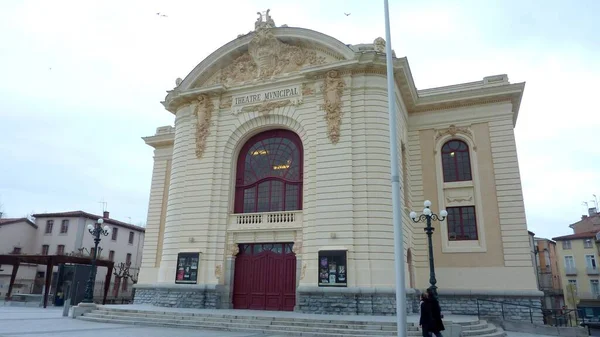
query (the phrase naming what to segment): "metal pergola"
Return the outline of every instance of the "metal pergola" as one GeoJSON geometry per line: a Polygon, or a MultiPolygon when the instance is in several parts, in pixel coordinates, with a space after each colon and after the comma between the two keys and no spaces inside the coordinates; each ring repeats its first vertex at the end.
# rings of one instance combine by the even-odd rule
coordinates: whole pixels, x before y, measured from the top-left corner
{"type": "MultiPolygon", "coordinates": [[[[22,255],[12,254],[10,255],[0,255],[0,265],[12,265],[12,272],[8,291],[6,295],[6,300],[10,300],[12,293],[13,287],[20,264],[46,265],[45,282],[45,288],[43,296],[43,307],[46,308],[47,304],[53,267],[62,264],[69,264],[92,265],[92,257],[61,255],[22,255]]],[[[106,260],[96,260],[97,267],[107,267],[107,272],[104,286],[103,301],[105,305],[115,262],[106,260]]]]}

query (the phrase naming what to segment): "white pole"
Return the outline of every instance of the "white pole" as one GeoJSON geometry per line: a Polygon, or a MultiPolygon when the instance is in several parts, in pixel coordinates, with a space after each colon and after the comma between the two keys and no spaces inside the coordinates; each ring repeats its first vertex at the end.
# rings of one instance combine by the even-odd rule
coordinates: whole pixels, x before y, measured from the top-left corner
{"type": "Polygon", "coordinates": [[[393,220],[394,230],[395,254],[396,301],[397,331],[397,337],[407,337],[406,318],[407,314],[406,309],[405,277],[404,260],[403,235],[400,190],[399,167],[397,139],[397,123],[395,101],[395,85],[393,73],[392,53],[390,27],[388,0],[384,0],[385,14],[386,46],[387,79],[388,91],[389,124],[390,132],[390,153],[392,193],[393,220]]]}

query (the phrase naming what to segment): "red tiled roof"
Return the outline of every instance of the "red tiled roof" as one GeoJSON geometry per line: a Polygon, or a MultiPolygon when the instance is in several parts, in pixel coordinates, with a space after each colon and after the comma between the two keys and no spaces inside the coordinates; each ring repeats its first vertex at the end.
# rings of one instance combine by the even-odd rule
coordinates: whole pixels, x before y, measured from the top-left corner
{"type": "Polygon", "coordinates": [[[590,232],[586,232],[568,235],[553,238],[554,241],[569,240],[578,239],[595,238],[598,231],[588,231],[590,232]]]}
{"type": "Polygon", "coordinates": [[[113,219],[108,218],[104,218],[101,216],[89,213],[82,211],[67,211],[69,212],[47,213],[33,214],[32,216],[36,218],[61,217],[83,217],[88,218],[93,220],[97,220],[101,218],[104,220],[104,223],[116,225],[141,232],[145,232],[145,228],[113,219]]]}
{"type": "Polygon", "coordinates": [[[38,228],[37,225],[27,218],[2,218],[4,219],[0,219],[0,226],[5,225],[17,223],[21,222],[25,222],[37,229],[38,228]]]}

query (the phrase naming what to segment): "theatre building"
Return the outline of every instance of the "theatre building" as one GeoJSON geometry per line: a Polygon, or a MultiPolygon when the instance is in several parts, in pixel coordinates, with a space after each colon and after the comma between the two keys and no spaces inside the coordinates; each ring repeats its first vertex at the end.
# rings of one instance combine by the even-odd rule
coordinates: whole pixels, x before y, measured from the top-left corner
{"type": "MultiPolygon", "coordinates": [[[[258,17],[254,31],[228,42],[199,63],[183,80],[179,79],[162,104],[175,118],[174,126],[159,127],[155,135],[143,138],[155,151],[145,243],[135,302],[160,306],[294,311],[322,313],[391,315],[395,310],[395,286],[385,42],[377,37],[373,43],[350,45],[310,29],[276,26],[268,12],[258,17]]],[[[415,224],[409,217],[410,210],[422,212],[424,200],[431,200],[434,213],[446,208],[449,214],[446,220],[434,223],[433,247],[440,298],[446,311],[473,314],[477,297],[526,304],[538,303],[542,295],[537,289],[528,238],[514,132],[525,83],[510,83],[506,75],[489,76],[478,81],[418,91],[406,58],[393,57],[398,143],[402,191],[401,195],[407,299],[409,312],[418,309],[415,293],[429,286],[428,245],[423,223],[415,224]]]]}

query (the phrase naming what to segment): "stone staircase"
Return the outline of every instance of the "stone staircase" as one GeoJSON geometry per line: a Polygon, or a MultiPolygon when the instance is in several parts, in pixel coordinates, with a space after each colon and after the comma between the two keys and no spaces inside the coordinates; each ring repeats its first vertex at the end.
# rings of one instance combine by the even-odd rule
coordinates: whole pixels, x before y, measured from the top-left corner
{"type": "MultiPolygon", "coordinates": [[[[396,336],[396,323],[392,321],[360,316],[327,316],[321,315],[308,318],[302,315],[294,316],[267,315],[263,314],[255,316],[248,313],[234,313],[230,311],[197,312],[146,310],[115,308],[108,306],[98,306],[98,309],[77,318],[83,320],[104,323],[127,324],[182,328],[261,333],[271,335],[329,337],[357,337],[372,336],[391,337],[396,336]]],[[[506,337],[505,331],[485,321],[474,319],[458,323],[462,328],[461,336],[468,337],[506,337]]],[[[415,323],[408,323],[408,337],[420,337],[422,334],[415,323]]]]}

